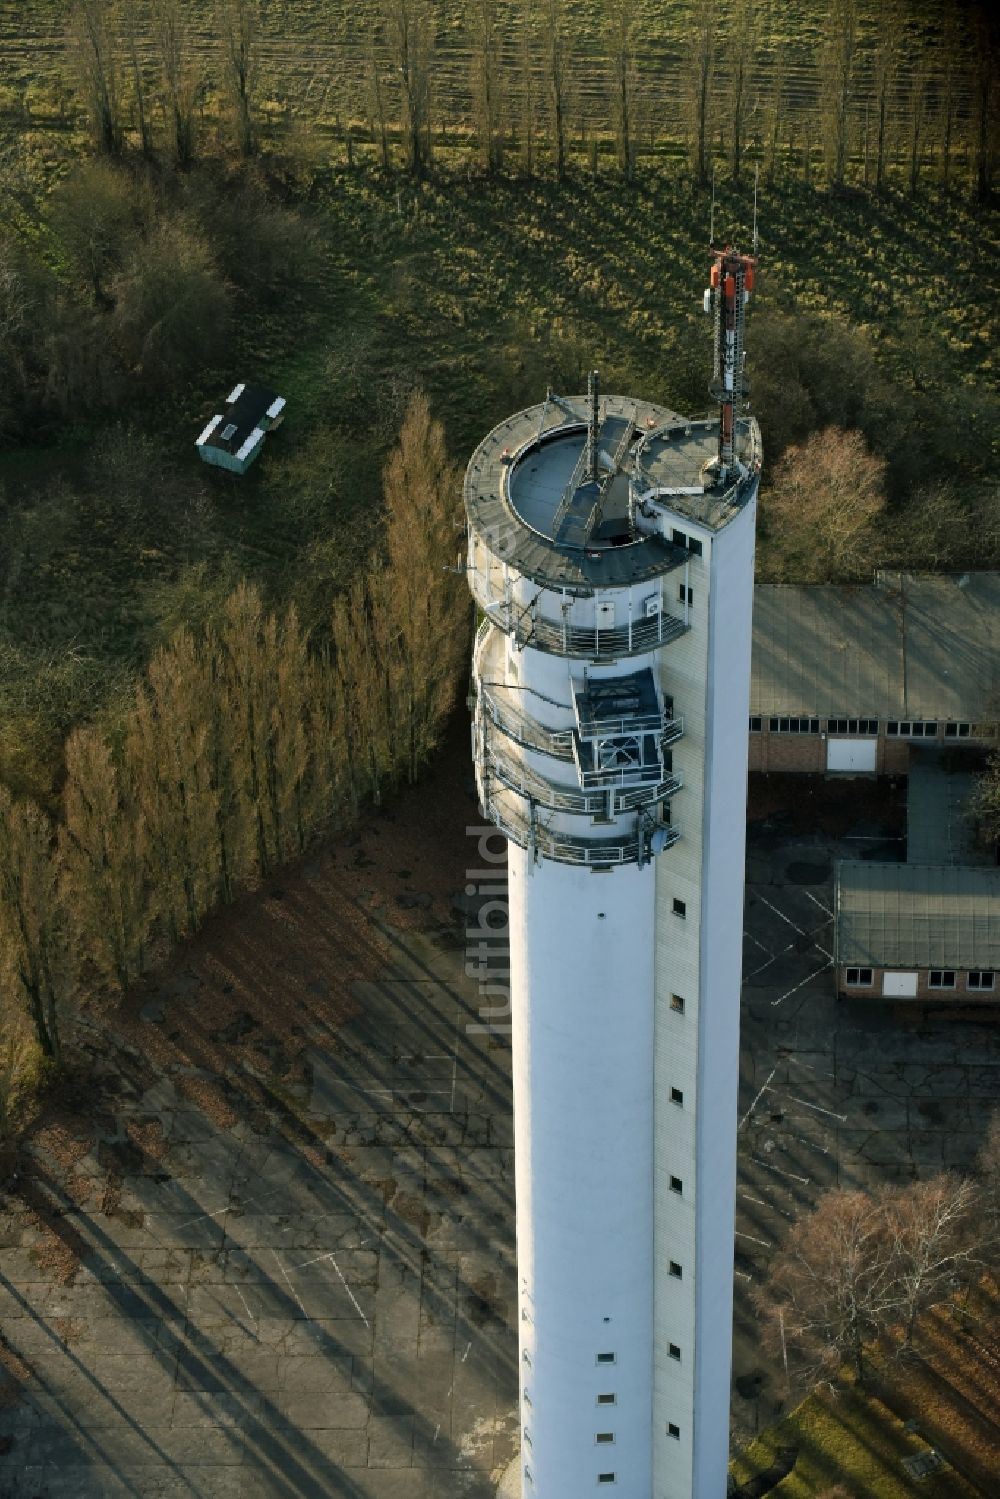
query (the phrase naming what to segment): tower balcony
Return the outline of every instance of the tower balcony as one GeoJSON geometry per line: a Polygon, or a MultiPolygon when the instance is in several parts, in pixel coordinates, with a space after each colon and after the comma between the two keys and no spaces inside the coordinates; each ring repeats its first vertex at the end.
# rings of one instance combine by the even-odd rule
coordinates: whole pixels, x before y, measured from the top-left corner
{"type": "Polygon", "coordinates": [[[573,751],[580,782],[584,787],[610,787],[654,783],[665,777],[665,748],[683,734],[683,722],[664,711],[651,668],[644,668],[637,672],[612,678],[585,678],[573,681],[573,699],[576,722],[573,751]]]}
{"type": "Polygon", "coordinates": [[[623,624],[581,626],[570,623],[567,610],[559,620],[544,616],[535,605],[524,606],[494,596],[483,573],[471,569],[468,575],[472,591],[486,618],[514,640],[519,647],[529,646],[554,654],[590,660],[613,660],[650,651],[679,637],[690,627],[685,621],[661,609],[648,616],[632,616],[623,624]]]}
{"type": "Polygon", "coordinates": [[[630,830],[608,837],[590,837],[553,826],[543,811],[497,778],[486,776],[481,781],[480,790],[483,812],[507,838],[536,857],[544,857],[558,863],[597,868],[636,863],[642,865],[655,855],[676,843],[680,835],[675,828],[659,820],[650,809],[639,809],[630,830]]]}
{"type": "Polygon", "coordinates": [[[658,759],[650,774],[636,775],[632,769],[624,768],[589,787],[554,780],[539,772],[518,753],[518,747],[486,720],[480,719],[479,727],[480,739],[476,754],[483,764],[483,779],[495,778],[511,791],[548,810],[603,819],[613,818],[624,812],[652,806],[673,796],[682,786],[680,778],[664,771],[658,759]]]}

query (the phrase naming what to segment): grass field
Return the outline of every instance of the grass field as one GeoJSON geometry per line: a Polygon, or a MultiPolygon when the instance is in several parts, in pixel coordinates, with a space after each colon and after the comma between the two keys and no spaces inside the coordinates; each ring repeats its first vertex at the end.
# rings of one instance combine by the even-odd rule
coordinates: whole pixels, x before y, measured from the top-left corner
{"type": "Polygon", "coordinates": [[[794,1447],[799,1454],[792,1472],[772,1490],[777,1499],[812,1499],[826,1487],[841,1483],[853,1499],[907,1499],[918,1494],[943,1499],[989,1499],[996,1491],[996,1477],[1000,1469],[1000,1304],[995,1287],[976,1292],[964,1314],[946,1307],[935,1308],[921,1319],[914,1356],[898,1362],[884,1349],[875,1358],[877,1394],[866,1394],[848,1383],[818,1390],[777,1426],[764,1433],[732,1467],[740,1483],[769,1467],[781,1447],[794,1447]],[[926,1451],[930,1445],[939,1451],[949,1466],[920,1480],[909,1476],[902,1460],[926,1451]]]}

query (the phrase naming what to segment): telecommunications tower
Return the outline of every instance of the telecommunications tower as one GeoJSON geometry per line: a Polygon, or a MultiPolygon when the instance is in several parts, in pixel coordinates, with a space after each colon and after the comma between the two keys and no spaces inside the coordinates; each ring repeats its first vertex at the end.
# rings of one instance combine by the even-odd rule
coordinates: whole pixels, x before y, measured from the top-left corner
{"type": "Polygon", "coordinates": [[[468,573],[482,619],[476,638],[474,752],[481,807],[507,838],[515,1135],[522,1491],[525,1499],[580,1499],[605,1484],[626,1499],[724,1499],[728,1459],[739,1013],[754,531],[761,453],[758,425],[745,411],[743,333],[755,260],[715,248],[705,308],[714,318],[713,416],[694,420],[630,396],[601,395],[595,371],[586,396],[547,398],[501,423],[480,443],[467,470],[468,573]]]}

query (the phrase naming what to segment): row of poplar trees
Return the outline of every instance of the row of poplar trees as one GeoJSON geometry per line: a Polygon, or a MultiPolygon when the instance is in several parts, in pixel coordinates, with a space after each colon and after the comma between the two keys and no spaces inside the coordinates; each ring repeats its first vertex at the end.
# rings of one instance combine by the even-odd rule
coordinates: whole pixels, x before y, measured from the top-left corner
{"type": "Polygon", "coordinates": [[[18,801],[0,784],[0,994],[6,1100],[42,1058],[59,1062],[64,1018],[90,989],[125,989],[218,906],[297,856],[323,832],[347,824],[365,801],[378,803],[387,788],[413,780],[438,740],[468,653],[468,615],[463,582],[453,567],[460,480],[424,396],[411,399],[399,441],[384,470],[385,551],[334,605],[329,634],[320,647],[308,639],[292,606],[280,615],[267,610],[257,588],[243,582],[229,598],[219,623],[196,636],[184,627],[150,660],[125,728],[81,727],[67,741],[61,815],[56,825],[32,801],[18,801]]]}

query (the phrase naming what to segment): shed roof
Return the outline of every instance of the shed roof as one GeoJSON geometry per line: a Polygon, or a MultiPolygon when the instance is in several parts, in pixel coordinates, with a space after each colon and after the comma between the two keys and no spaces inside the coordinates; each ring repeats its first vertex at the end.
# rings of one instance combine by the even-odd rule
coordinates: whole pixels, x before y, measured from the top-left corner
{"type": "Polygon", "coordinates": [[[979,572],[953,576],[883,573],[869,585],[758,585],[755,590],[751,711],[756,714],[794,714],[983,722],[1000,719],[1000,572],[979,572]]]}
{"type": "Polygon", "coordinates": [[[837,869],[836,950],[838,964],[896,968],[1000,969],[1000,869],[958,867],[946,865],[890,864],[862,861],[840,861],[837,869]]]}
{"type": "Polygon", "coordinates": [[[217,424],[209,426],[199,439],[198,445],[219,447],[240,457],[247,455],[242,451],[263,418],[269,414],[280,398],[274,392],[263,386],[243,383],[234,387],[227,399],[226,411],[217,424]]]}

